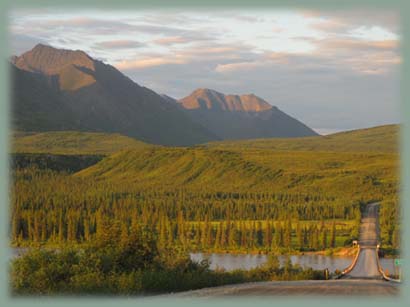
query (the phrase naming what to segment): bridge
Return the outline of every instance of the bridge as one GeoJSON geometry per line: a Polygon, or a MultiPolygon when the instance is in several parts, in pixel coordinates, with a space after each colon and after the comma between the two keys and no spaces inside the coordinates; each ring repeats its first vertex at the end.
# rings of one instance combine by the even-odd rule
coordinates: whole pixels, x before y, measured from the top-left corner
{"type": "Polygon", "coordinates": [[[378,296],[394,296],[399,294],[399,281],[392,279],[385,274],[380,264],[378,254],[378,237],[379,233],[378,212],[378,203],[372,203],[367,205],[362,217],[360,228],[358,250],[356,255],[351,265],[343,271],[341,275],[332,280],[279,281],[265,282],[258,282],[224,286],[190,291],[174,294],[174,296],[181,297],[213,297],[236,296],[266,296],[277,295],[281,296],[298,295],[351,295],[356,295],[361,296],[365,295],[378,296]]]}
{"type": "Polygon", "coordinates": [[[351,265],[343,271],[340,278],[349,279],[384,279],[385,281],[400,282],[387,276],[384,272],[379,262],[378,251],[379,246],[378,243],[379,232],[378,213],[378,203],[371,203],[373,204],[368,204],[362,218],[360,228],[360,235],[357,255],[351,265]]]}

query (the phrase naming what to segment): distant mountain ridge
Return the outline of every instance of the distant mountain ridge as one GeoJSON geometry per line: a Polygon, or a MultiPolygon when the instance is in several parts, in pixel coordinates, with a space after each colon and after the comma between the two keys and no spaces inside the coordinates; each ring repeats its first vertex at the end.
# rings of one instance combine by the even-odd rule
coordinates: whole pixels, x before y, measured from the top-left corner
{"type": "Polygon", "coordinates": [[[13,124],[15,130],[28,131],[56,131],[73,130],[95,132],[119,133],[148,143],[177,146],[185,146],[227,139],[242,139],[276,137],[300,137],[316,135],[313,130],[253,94],[241,95],[226,95],[210,89],[198,89],[188,96],[178,101],[166,95],[159,95],[153,91],[134,82],[112,66],[94,59],[81,50],[65,50],[39,44],[31,50],[19,56],[11,57],[13,83],[13,124]]]}
{"type": "Polygon", "coordinates": [[[32,72],[39,72],[48,75],[56,74],[67,66],[74,66],[87,68],[95,72],[94,60],[84,52],[79,50],[72,50],[58,49],[42,44],[37,44],[34,48],[18,57],[14,57],[12,60],[13,64],[20,69],[32,72]]]}
{"type": "Polygon", "coordinates": [[[241,95],[225,95],[214,90],[203,88],[196,90],[188,96],[178,101],[186,109],[218,110],[242,112],[258,112],[271,109],[272,107],[269,103],[258,97],[253,94],[241,95]]]}
{"type": "Polygon", "coordinates": [[[194,91],[188,96],[176,101],[194,121],[199,123],[222,139],[248,139],[278,137],[297,137],[314,136],[318,134],[304,124],[288,115],[261,98],[253,94],[239,95],[226,95],[214,90],[201,88],[194,91]]]}
{"type": "Polygon", "coordinates": [[[98,132],[120,133],[149,143],[167,145],[186,146],[218,139],[215,135],[193,121],[177,107],[168,103],[159,95],[147,88],[140,86],[113,67],[90,57],[82,51],[63,50],[39,44],[29,51],[18,57],[12,58],[13,68],[13,125],[16,130],[29,131],[49,131],[74,130],[98,132]]]}
{"type": "Polygon", "coordinates": [[[76,90],[94,83],[97,81],[93,75],[95,72],[95,61],[84,52],[78,50],[74,51],[58,49],[38,43],[31,51],[25,53],[19,57],[13,58],[12,63],[18,68],[27,72],[38,73],[48,76],[50,80],[54,80],[55,84],[58,84],[59,89],[64,90],[76,90]]]}

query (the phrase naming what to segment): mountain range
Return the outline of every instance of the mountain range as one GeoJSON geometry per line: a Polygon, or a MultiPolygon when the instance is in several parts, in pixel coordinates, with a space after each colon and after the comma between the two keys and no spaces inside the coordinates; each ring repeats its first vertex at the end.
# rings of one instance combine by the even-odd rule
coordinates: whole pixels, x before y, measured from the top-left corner
{"type": "Polygon", "coordinates": [[[138,85],[115,68],[91,57],[81,50],[65,50],[39,44],[31,50],[19,56],[12,57],[12,119],[13,129],[19,131],[58,131],[73,130],[99,132],[120,133],[148,143],[165,145],[184,146],[219,140],[277,137],[299,137],[317,135],[314,131],[302,123],[286,114],[255,95],[227,95],[208,89],[199,89],[183,99],[177,100],[165,95],[160,95],[145,87],[138,85]]]}
{"type": "Polygon", "coordinates": [[[291,117],[262,99],[252,94],[240,95],[225,95],[219,92],[209,89],[197,89],[188,96],[177,101],[181,108],[189,115],[191,119],[205,127],[224,140],[264,138],[278,137],[282,138],[293,137],[301,137],[318,135],[314,131],[299,121],[291,117]]]}

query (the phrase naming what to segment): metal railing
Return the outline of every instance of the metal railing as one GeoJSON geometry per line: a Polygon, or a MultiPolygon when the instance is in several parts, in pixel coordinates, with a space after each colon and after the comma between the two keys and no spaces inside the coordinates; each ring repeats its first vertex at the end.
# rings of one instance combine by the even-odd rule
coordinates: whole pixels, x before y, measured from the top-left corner
{"type": "Polygon", "coordinates": [[[352,271],[356,264],[358,260],[361,250],[361,248],[359,244],[357,245],[358,251],[356,254],[354,259],[350,265],[342,271],[342,273],[336,277],[336,279],[340,279],[341,278],[347,274],[352,271]]]}
{"type": "Polygon", "coordinates": [[[379,249],[379,246],[377,246],[376,251],[376,257],[378,269],[379,272],[382,276],[384,280],[394,282],[401,283],[401,279],[394,279],[386,275],[381,266],[378,253],[379,249]]]}

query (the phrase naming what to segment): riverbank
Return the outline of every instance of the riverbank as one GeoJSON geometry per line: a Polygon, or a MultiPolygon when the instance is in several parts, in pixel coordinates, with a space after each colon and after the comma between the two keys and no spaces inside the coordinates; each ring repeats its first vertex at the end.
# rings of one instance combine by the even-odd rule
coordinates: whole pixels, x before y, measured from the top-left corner
{"type": "Polygon", "coordinates": [[[223,254],[242,255],[246,254],[255,255],[313,255],[336,256],[354,256],[357,252],[357,247],[336,247],[322,250],[314,251],[302,251],[295,249],[287,249],[265,250],[255,250],[249,249],[233,250],[217,249],[195,250],[189,251],[193,253],[216,254],[223,254]]]}
{"type": "Polygon", "coordinates": [[[31,295],[35,294],[58,295],[104,294],[137,295],[147,295],[183,291],[232,284],[239,284],[258,281],[281,280],[314,280],[327,278],[323,271],[294,265],[288,260],[282,267],[279,262],[272,259],[264,265],[248,270],[212,270],[208,261],[197,262],[173,249],[161,253],[152,245],[145,245],[141,248],[135,248],[138,244],[133,242],[122,246],[104,245],[97,248],[88,248],[83,251],[66,249],[57,250],[31,249],[21,256],[11,260],[11,283],[13,295],[31,295]]]}
{"type": "MultiPolygon", "coordinates": [[[[279,256],[294,255],[312,255],[335,256],[354,256],[357,252],[357,247],[338,247],[336,248],[331,248],[323,250],[315,251],[303,251],[292,249],[278,249],[269,251],[265,250],[254,250],[250,249],[232,250],[218,249],[196,250],[186,251],[189,253],[218,254],[245,255],[275,255],[279,256]]],[[[33,248],[34,249],[39,248],[47,250],[56,250],[69,247],[70,248],[78,249],[82,249],[87,248],[87,244],[72,243],[70,244],[52,244],[32,243],[28,244],[21,243],[17,244],[11,244],[10,248],[16,252],[15,254],[17,255],[26,251],[33,248]]]]}
{"type": "Polygon", "coordinates": [[[340,248],[329,249],[320,251],[310,252],[305,252],[305,254],[319,255],[330,256],[354,256],[357,252],[357,247],[338,247],[340,248]]]}

